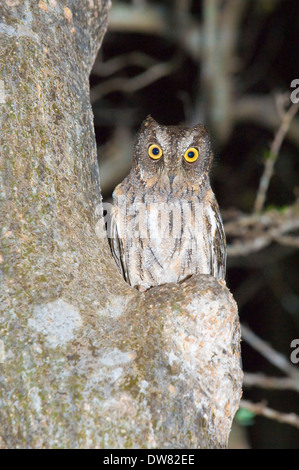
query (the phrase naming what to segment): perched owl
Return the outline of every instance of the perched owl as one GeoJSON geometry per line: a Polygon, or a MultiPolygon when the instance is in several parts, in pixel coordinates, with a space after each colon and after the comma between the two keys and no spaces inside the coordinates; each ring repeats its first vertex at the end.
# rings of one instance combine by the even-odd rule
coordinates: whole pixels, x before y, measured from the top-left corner
{"type": "Polygon", "coordinates": [[[118,267],[124,278],[130,285],[142,291],[154,286],[170,282],[178,282],[196,273],[210,274],[224,280],[226,267],[226,244],[223,225],[218,205],[210,185],[209,172],[213,157],[209,136],[205,127],[201,124],[189,128],[178,126],[161,126],[149,115],[141,126],[134,149],[134,163],[129,175],[116,188],[113,194],[113,207],[111,221],[110,246],[118,267]]]}

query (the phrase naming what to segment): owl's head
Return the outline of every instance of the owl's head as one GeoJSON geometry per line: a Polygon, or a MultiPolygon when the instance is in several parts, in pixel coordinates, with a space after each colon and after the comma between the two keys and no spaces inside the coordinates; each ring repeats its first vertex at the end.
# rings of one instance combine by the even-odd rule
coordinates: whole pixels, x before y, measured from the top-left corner
{"type": "Polygon", "coordinates": [[[157,180],[165,186],[171,185],[176,186],[185,184],[193,186],[201,185],[207,178],[213,157],[209,135],[204,125],[198,124],[191,128],[176,126],[164,126],[160,125],[149,115],[142,124],[134,149],[134,171],[138,172],[138,177],[146,184],[153,185],[157,180]]]}

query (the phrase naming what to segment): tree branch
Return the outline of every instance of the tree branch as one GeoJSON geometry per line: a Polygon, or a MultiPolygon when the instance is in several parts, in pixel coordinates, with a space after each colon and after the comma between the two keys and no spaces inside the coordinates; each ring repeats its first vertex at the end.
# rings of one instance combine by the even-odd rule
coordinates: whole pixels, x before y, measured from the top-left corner
{"type": "Polygon", "coordinates": [[[259,251],[268,246],[274,241],[291,246],[296,246],[296,238],[292,237],[287,239],[284,238],[286,234],[299,229],[299,212],[298,205],[296,202],[294,205],[287,208],[282,211],[273,209],[261,214],[257,213],[250,215],[244,214],[239,214],[236,219],[225,223],[225,229],[228,240],[229,240],[227,248],[228,256],[232,257],[239,256],[247,256],[252,253],[259,251]]]}
{"type": "Polygon", "coordinates": [[[177,61],[169,61],[171,62],[159,63],[154,65],[138,75],[130,79],[118,78],[111,79],[97,85],[92,88],[90,94],[91,103],[93,103],[105,95],[112,92],[119,92],[132,93],[137,91],[147,86],[165,76],[169,75],[175,70],[178,65],[177,61]]]}
{"type": "Polygon", "coordinates": [[[243,339],[249,344],[257,351],[265,357],[270,363],[274,365],[283,372],[295,380],[299,382],[299,372],[297,368],[291,365],[289,360],[279,353],[268,344],[256,335],[248,326],[242,325],[241,329],[243,339]]]}
{"type": "Polygon", "coordinates": [[[241,407],[254,413],[255,414],[263,416],[285,424],[289,424],[299,429],[299,416],[294,413],[282,413],[273,409],[267,407],[264,402],[258,403],[253,403],[247,400],[242,399],[240,405],[241,407]]]}
{"type": "MultiPolygon", "coordinates": [[[[264,171],[262,176],[260,180],[259,186],[256,198],[254,205],[254,212],[261,212],[264,206],[266,198],[267,191],[273,174],[275,164],[277,160],[281,146],[289,129],[291,122],[299,108],[299,103],[295,104],[295,103],[290,106],[289,110],[283,109],[281,115],[281,124],[275,135],[274,139],[271,145],[269,155],[265,162],[264,171]]],[[[281,97],[276,98],[281,100],[281,97]]]]}
{"type": "Polygon", "coordinates": [[[293,390],[299,393],[299,380],[297,379],[286,377],[280,378],[282,377],[270,377],[260,373],[255,373],[257,374],[246,372],[244,375],[243,386],[248,387],[258,387],[266,389],[283,390],[293,390]]]}

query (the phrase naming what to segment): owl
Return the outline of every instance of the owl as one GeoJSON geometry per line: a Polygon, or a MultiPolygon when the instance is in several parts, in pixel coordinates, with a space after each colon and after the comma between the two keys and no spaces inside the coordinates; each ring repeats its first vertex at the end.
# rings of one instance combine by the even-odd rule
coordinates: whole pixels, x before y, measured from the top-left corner
{"type": "Polygon", "coordinates": [[[144,291],[154,286],[172,282],[179,282],[197,273],[210,274],[219,279],[225,279],[226,263],[226,243],[222,220],[216,199],[210,185],[209,173],[213,158],[209,135],[204,125],[198,124],[191,128],[180,126],[161,126],[149,115],[142,124],[134,148],[132,169],[127,177],[114,190],[109,239],[112,253],[121,274],[128,283],[140,291],[144,291]]]}

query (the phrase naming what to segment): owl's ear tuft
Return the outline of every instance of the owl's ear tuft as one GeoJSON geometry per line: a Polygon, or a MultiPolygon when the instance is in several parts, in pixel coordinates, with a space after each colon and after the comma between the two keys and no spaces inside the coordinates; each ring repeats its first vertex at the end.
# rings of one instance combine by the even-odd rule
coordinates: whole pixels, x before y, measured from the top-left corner
{"type": "Polygon", "coordinates": [[[196,132],[197,136],[204,142],[206,142],[209,146],[211,141],[209,132],[208,131],[204,124],[199,123],[192,128],[192,130],[196,132]]]}
{"type": "Polygon", "coordinates": [[[191,128],[197,131],[197,132],[202,134],[203,135],[208,135],[208,131],[204,124],[200,123],[199,123],[192,127],[194,128],[191,128]]]}
{"type": "Polygon", "coordinates": [[[159,126],[159,124],[153,119],[151,115],[150,116],[149,114],[143,122],[141,128],[146,128],[150,126],[159,126]]]}

